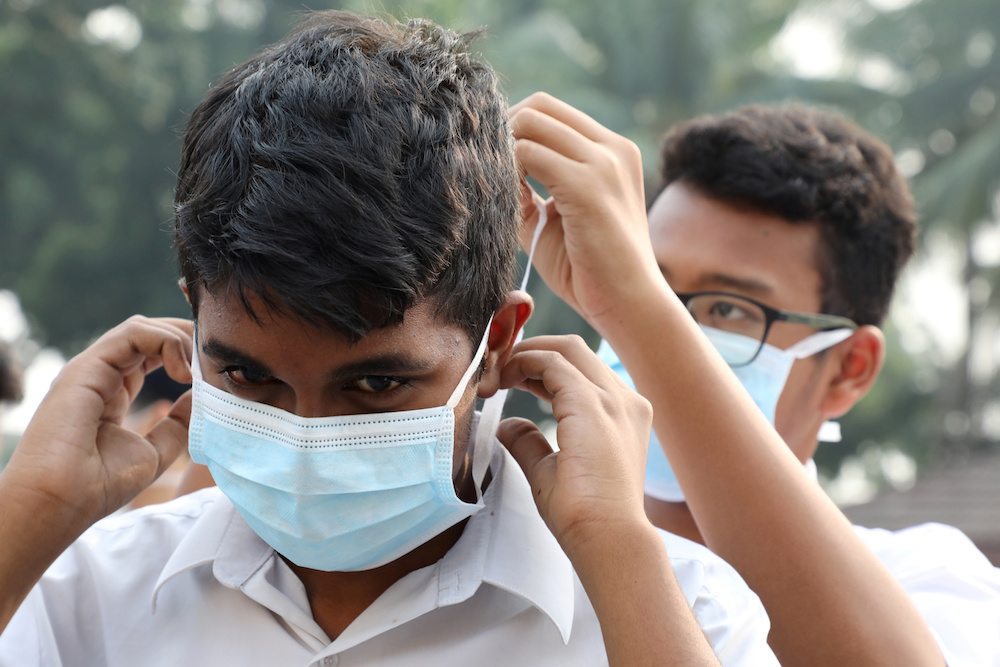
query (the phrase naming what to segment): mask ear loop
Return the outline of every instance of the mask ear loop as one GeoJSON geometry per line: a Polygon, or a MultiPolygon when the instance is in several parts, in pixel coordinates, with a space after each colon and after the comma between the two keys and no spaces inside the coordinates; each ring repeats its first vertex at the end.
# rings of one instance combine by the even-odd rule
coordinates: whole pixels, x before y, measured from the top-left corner
{"type": "MultiPolygon", "coordinates": [[[[791,354],[797,359],[803,359],[833,346],[851,337],[855,332],[849,328],[841,328],[816,333],[803,339],[786,350],[786,352],[791,354]]],[[[833,421],[826,421],[821,424],[817,437],[820,442],[840,442],[842,436],[839,422],[833,421]]]]}
{"type": "Polygon", "coordinates": [[[479,369],[480,363],[485,353],[488,342],[488,337],[493,316],[491,316],[485,331],[477,349],[475,356],[445,405],[450,408],[454,408],[461,399],[474,373],[479,369]]]}
{"type": "Polygon", "coordinates": [[[790,354],[796,359],[803,359],[811,356],[829,348],[851,337],[855,332],[851,329],[847,327],[818,332],[807,337],[799,341],[784,351],[790,354]]]}
{"type": "Polygon", "coordinates": [[[829,420],[822,423],[818,432],[817,439],[820,442],[829,442],[833,443],[840,442],[842,438],[841,426],[839,422],[835,421],[829,420]]]}
{"type": "Polygon", "coordinates": [[[203,382],[204,380],[203,374],[200,363],[200,356],[198,348],[197,322],[195,322],[193,326],[192,342],[192,358],[191,362],[192,380],[192,385],[195,382],[203,382]]]}
{"type": "MultiPolygon", "coordinates": [[[[496,437],[496,433],[509,389],[500,389],[492,396],[484,401],[474,439],[473,448],[473,478],[475,482],[478,497],[481,493],[482,483],[491,461],[496,437]]],[[[528,254],[528,261],[520,287],[521,291],[526,291],[534,255],[539,240],[547,221],[547,211],[546,202],[531,189],[532,198],[539,215],[528,254]]],[[[523,327],[515,338],[514,345],[520,344],[524,334],[523,327]]]]}

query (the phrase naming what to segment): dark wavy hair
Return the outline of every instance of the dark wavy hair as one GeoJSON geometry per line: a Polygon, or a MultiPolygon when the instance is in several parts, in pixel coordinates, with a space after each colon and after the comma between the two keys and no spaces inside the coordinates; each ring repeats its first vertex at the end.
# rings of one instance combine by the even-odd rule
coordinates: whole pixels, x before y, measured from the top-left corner
{"type": "Polygon", "coordinates": [[[337,11],[313,13],[284,40],[226,74],[193,112],[184,135],[175,201],[176,248],[197,316],[198,288],[234,291],[255,319],[249,298],[252,293],[274,308],[356,340],[369,331],[401,321],[405,311],[419,301],[434,298],[438,315],[463,327],[474,341],[479,339],[492,312],[499,307],[512,284],[519,218],[518,177],[504,99],[493,70],[470,55],[468,45],[477,33],[458,34],[420,19],[404,24],[337,11]]]}
{"type": "Polygon", "coordinates": [[[665,135],[662,146],[662,188],[678,180],[713,199],[745,207],[793,222],[818,222],[822,238],[817,265],[823,280],[822,312],[849,317],[860,324],[880,324],[886,316],[899,273],[913,252],[916,229],[916,216],[912,197],[904,178],[895,167],[891,151],[881,140],[834,113],[793,104],[779,107],[747,106],[726,114],[700,117],[675,127],[665,135]]]}

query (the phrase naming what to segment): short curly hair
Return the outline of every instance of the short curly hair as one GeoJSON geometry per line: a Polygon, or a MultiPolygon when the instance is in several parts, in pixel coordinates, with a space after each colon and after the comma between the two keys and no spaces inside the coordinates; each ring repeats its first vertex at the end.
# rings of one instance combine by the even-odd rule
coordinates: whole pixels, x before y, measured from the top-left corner
{"type": "Polygon", "coordinates": [[[421,300],[433,299],[443,320],[460,325],[475,342],[513,285],[519,220],[519,182],[506,106],[495,72],[468,51],[475,33],[459,34],[420,19],[404,23],[336,11],[313,13],[289,37],[227,73],[194,111],[184,135],[175,201],[176,248],[196,315],[199,285],[240,295],[249,313],[251,292],[273,307],[356,340],[371,330],[400,322],[405,311],[421,300]]]}
{"type": "Polygon", "coordinates": [[[776,107],[749,105],[727,114],[702,116],[675,127],[664,136],[661,152],[662,187],[680,181],[712,199],[743,206],[793,222],[819,222],[822,242],[817,264],[823,280],[822,311],[851,318],[858,323],[879,325],[885,319],[900,271],[915,250],[916,215],[912,196],[904,178],[896,168],[891,151],[881,140],[835,113],[793,104],[776,107]]]}

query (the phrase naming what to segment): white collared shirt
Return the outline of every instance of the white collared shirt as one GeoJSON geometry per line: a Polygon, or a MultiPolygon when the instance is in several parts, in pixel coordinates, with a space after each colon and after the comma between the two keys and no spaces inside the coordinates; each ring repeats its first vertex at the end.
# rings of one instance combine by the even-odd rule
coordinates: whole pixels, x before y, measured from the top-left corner
{"type": "MultiPolygon", "coordinates": [[[[546,665],[605,665],[607,660],[597,617],[570,563],[536,511],[526,479],[505,450],[494,461],[494,480],[485,494],[485,508],[470,519],[457,543],[438,563],[412,572],[396,582],[332,642],[313,619],[304,586],[287,564],[250,529],[225,496],[215,488],[99,522],[57,560],[25,601],[0,639],[0,667],[105,665],[109,667],[227,665],[337,666],[546,665]]],[[[730,566],[701,546],[663,532],[678,582],[723,665],[777,665],[765,641],[770,626],[760,602],[730,566]]]]}
{"type": "Polygon", "coordinates": [[[895,531],[854,526],[856,532],[905,590],[936,638],[948,667],[971,667],[1000,666],[1000,573],[961,530],[941,524],[929,523],[895,531]]]}

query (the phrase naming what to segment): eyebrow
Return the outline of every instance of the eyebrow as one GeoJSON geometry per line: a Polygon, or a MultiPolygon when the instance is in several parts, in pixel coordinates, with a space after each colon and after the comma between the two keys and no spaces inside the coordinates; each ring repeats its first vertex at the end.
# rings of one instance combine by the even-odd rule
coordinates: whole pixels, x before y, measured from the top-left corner
{"type": "Polygon", "coordinates": [[[251,368],[263,374],[268,375],[272,374],[266,365],[236,348],[216,339],[209,339],[202,345],[201,349],[202,353],[225,365],[237,366],[251,368]]]}
{"type": "Polygon", "coordinates": [[[435,365],[429,360],[419,360],[402,353],[389,353],[365,359],[340,367],[331,374],[335,380],[346,380],[353,377],[366,376],[390,376],[402,373],[417,373],[429,371],[435,365]]]}
{"type": "MultiPolygon", "coordinates": [[[[416,373],[425,372],[433,368],[434,364],[431,360],[416,359],[404,353],[386,353],[348,364],[335,369],[331,374],[332,379],[339,381],[361,376],[390,376],[402,373],[416,373]]],[[[215,339],[208,339],[201,348],[204,354],[223,364],[251,368],[265,375],[273,375],[267,365],[251,356],[228,344],[215,339]]]]}
{"type": "MultiPolygon", "coordinates": [[[[757,296],[772,296],[775,290],[771,285],[754,279],[742,278],[722,273],[710,273],[699,276],[699,283],[716,285],[720,288],[729,288],[738,290],[742,292],[757,296]]],[[[663,264],[658,264],[661,272],[669,284],[670,281],[670,272],[663,264]]]]}

